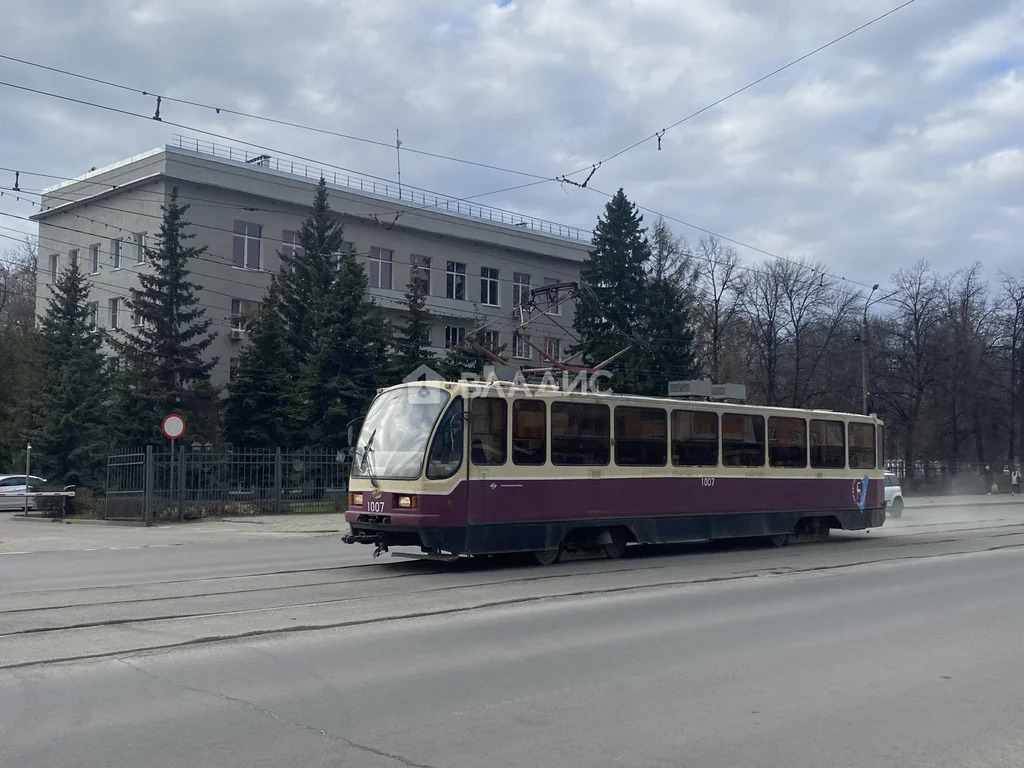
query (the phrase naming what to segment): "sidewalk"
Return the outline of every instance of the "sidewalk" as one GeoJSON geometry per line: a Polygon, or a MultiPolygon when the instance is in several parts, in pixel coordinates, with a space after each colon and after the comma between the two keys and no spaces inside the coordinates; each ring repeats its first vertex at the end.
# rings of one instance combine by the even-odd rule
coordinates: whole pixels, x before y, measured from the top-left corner
{"type": "Polygon", "coordinates": [[[337,536],[349,532],[343,514],[267,515],[249,517],[213,518],[183,523],[159,523],[153,526],[108,524],[101,521],[78,521],[66,522],[41,519],[18,519],[9,513],[0,513],[0,554],[33,552],[136,548],[245,540],[298,538],[317,536],[337,536]]]}
{"type": "Polygon", "coordinates": [[[977,494],[975,495],[945,496],[934,495],[928,496],[904,496],[904,504],[906,508],[938,508],[959,507],[968,508],[980,506],[1024,504],[1024,495],[1012,496],[1008,494],[977,494]]]}

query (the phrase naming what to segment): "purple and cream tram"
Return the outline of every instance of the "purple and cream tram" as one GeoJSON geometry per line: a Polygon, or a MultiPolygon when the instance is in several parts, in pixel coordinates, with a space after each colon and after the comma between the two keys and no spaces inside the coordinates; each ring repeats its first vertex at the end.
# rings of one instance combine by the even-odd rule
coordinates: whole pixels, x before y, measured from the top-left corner
{"type": "Polygon", "coordinates": [[[490,382],[415,382],[380,390],[361,425],[350,479],[347,542],[376,544],[376,554],[391,547],[416,546],[427,556],[481,555],[532,551],[541,563],[554,562],[565,551],[594,549],[619,557],[629,542],[650,543],[703,541],[735,537],[767,537],[778,546],[795,539],[824,540],[832,528],[852,530],[881,526],[885,519],[882,424],[875,416],[634,396],[559,391],[556,387],[490,382]]]}

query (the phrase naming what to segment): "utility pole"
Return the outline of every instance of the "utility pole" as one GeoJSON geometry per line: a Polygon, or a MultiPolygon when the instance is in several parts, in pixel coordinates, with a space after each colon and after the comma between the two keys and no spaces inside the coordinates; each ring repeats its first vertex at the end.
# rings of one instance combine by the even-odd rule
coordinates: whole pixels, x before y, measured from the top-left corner
{"type": "Polygon", "coordinates": [[[862,412],[868,415],[868,381],[869,377],[868,368],[868,323],[867,314],[871,298],[874,292],[878,289],[879,285],[875,283],[865,303],[862,322],[861,333],[862,355],[862,412]]]}

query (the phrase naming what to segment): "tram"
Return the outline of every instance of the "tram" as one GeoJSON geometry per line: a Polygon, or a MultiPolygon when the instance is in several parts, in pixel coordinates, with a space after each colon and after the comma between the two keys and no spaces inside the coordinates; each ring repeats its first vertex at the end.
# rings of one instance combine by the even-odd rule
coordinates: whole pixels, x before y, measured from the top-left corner
{"type": "Polygon", "coordinates": [[[542,564],[551,564],[570,551],[595,550],[615,558],[631,543],[695,542],[738,537],[764,537],[778,547],[795,540],[825,540],[832,529],[855,530],[881,526],[885,519],[882,423],[876,416],[589,392],[565,392],[552,385],[430,381],[402,384],[377,391],[356,439],[346,515],[351,531],[345,542],[375,545],[375,556],[394,547],[419,547],[419,556],[437,559],[529,551],[542,564]]]}

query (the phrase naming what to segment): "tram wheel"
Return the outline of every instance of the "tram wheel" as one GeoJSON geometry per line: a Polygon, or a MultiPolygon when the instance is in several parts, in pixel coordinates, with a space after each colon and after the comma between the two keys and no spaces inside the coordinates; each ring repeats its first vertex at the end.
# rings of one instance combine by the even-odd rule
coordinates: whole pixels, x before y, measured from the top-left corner
{"type": "Polygon", "coordinates": [[[556,563],[561,559],[562,551],[560,547],[555,549],[541,550],[535,551],[533,554],[534,558],[538,564],[545,566],[551,565],[556,563]]]}
{"type": "Polygon", "coordinates": [[[625,554],[627,543],[626,536],[620,532],[616,531],[612,533],[612,542],[602,545],[602,550],[608,559],[619,559],[625,554]]]}
{"type": "Polygon", "coordinates": [[[782,547],[789,543],[790,538],[790,534],[778,534],[767,537],[769,543],[775,547],[782,547]]]}

